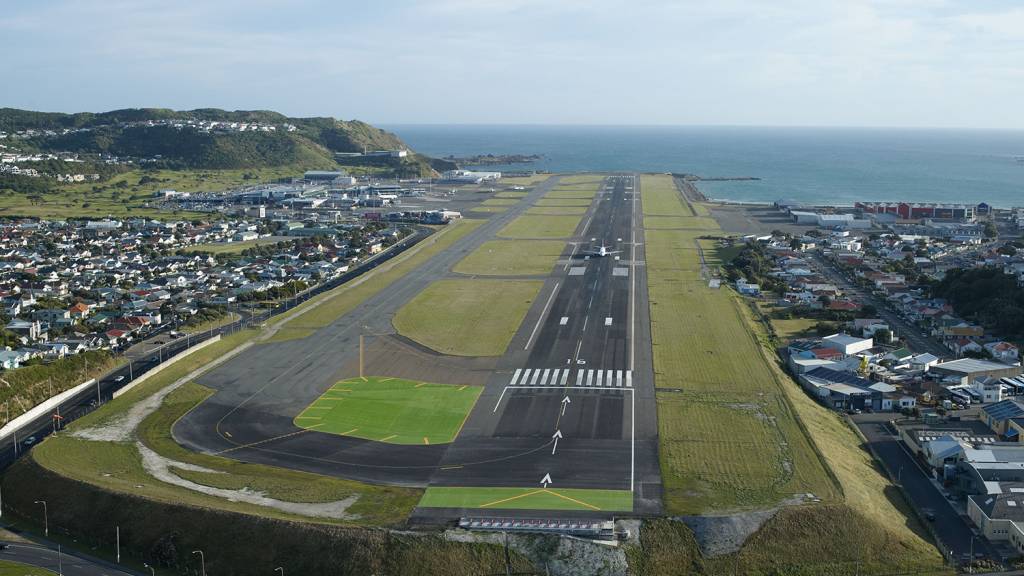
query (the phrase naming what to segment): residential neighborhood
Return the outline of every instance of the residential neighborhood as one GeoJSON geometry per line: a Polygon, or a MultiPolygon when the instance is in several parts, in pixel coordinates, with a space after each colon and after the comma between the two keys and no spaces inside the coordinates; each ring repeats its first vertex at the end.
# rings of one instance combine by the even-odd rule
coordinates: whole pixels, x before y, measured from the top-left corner
{"type": "MultiPolygon", "coordinates": [[[[1022,217],[1018,210],[982,220],[988,206],[884,204],[865,204],[838,219],[781,202],[775,206],[802,227],[742,238],[739,256],[725,272],[738,293],[747,297],[774,330],[785,365],[804,391],[818,402],[849,417],[866,438],[871,449],[895,478],[909,474],[908,466],[922,470],[921,488],[905,493],[935,532],[937,541],[977,537],[979,555],[986,539],[985,557],[1015,558],[1024,552],[1024,454],[1024,369],[1021,365],[1021,335],[1015,309],[1024,288],[1024,246],[1015,234],[1022,217]]],[[[968,553],[960,562],[974,562],[974,553],[968,553]]]]}
{"type": "Polygon", "coordinates": [[[2,305],[4,350],[0,350],[0,367],[7,371],[37,360],[44,362],[94,349],[119,351],[158,329],[188,327],[196,317],[222,317],[227,309],[246,310],[334,279],[411,232],[407,229],[373,221],[350,222],[332,227],[319,226],[307,234],[304,224],[271,220],[245,219],[206,221],[105,220],[51,221],[20,220],[0,224],[0,301],[2,305]],[[264,243],[231,251],[232,244],[252,242],[267,238],[264,243]]]}

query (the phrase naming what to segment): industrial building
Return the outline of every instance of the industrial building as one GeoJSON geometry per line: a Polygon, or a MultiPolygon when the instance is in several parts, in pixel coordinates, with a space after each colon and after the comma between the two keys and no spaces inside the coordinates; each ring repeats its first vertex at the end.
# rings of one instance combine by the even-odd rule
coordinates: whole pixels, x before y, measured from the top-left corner
{"type": "Polygon", "coordinates": [[[976,207],[971,205],[957,204],[922,203],[911,203],[901,202],[897,203],[881,202],[857,202],[854,206],[867,214],[894,214],[903,220],[930,219],[960,220],[973,221],[976,216],[976,207]]]}

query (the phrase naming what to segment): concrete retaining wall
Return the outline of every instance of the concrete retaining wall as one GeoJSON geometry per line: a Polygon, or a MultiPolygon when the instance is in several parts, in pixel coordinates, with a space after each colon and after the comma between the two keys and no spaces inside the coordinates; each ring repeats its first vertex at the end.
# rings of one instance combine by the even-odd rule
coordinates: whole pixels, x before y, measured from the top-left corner
{"type": "Polygon", "coordinates": [[[167,367],[188,356],[192,353],[216,342],[222,338],[219,334],[209,339],[190,347],[189,349],[173,356],[162,363],[154,367],[125,386],[113,393],[113,398],[117,398],[145,381],[150,377],[158,373],[167,367]]]}
{"type": "Polygon", "coordinates": [[[0,429],[0,441],[11,435],[24,425],[49,412],[68,399],[80,393],[88,387],[95,385],[96,381],[94,378],[58,394],[39,404],[9,422],[0,429]]]}

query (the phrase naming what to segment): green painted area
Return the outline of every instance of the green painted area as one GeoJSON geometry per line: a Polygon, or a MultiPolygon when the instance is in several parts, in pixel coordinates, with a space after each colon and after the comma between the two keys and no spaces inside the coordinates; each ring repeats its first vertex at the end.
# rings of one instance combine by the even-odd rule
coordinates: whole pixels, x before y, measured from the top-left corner
{"type": "Polygon", "coordinates": [[[545,510],[580,510],[629,512],[633,511],[633,493],[628,490],[607,490],[597,489],[497,487],[440,487],[432,486],[426,490],[418,506],[428,508],[455,508],[545,510]]]}
{"type": "Polygon", "coordinates": [[[301,428],[395,444],[434,444],[447,443],[454,440],[483,389],[478,386],[439,384],[384,377],[353,378],[337,383],[294,419],[294,423],[301,428]]]}

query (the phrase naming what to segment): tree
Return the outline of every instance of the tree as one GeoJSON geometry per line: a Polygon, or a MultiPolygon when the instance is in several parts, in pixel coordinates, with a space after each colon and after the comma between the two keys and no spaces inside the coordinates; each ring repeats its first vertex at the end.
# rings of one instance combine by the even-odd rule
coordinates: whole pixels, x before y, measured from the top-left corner
{"type": "Polygon", "coordinates": [[[998,235],[998,230],[996,226],[991,220],[985,223],[983,230],[983,234],[986,239],[995,239],[998,235]]]}
{"type": "Polygon", "coordinates": [[[879,328],[873,332],[873,338],[876,343],[887,344],[891,343],[893,339],[893,335],[891,330],[883,328],[879,328]]]}

